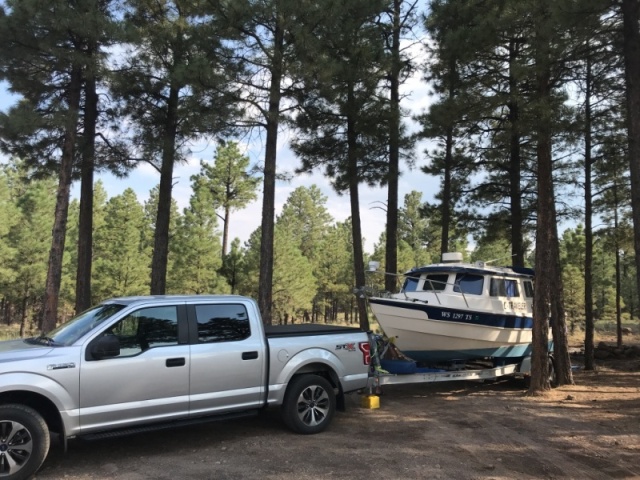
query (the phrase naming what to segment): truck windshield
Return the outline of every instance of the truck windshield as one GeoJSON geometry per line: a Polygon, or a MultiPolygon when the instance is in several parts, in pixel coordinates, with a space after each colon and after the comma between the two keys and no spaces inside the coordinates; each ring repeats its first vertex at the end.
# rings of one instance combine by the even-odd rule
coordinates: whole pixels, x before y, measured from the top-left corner
{"type": "Polygon", "coordinates": [[[110,318],[125,307],[125,305],[117,304],[103,304],[92,308],[84,312],[48,333],[46,336],[51,345],[71,345],[92,329],[110,318]]]}

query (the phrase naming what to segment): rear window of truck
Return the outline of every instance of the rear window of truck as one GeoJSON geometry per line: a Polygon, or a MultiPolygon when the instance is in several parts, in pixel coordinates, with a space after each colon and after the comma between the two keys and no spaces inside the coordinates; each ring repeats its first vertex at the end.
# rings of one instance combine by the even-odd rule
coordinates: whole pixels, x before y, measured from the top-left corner
{"type": "Polygon", "coordinates": [[[238,304],[213,304],[209,305],[195,305],[198,333],[198,341],[201,343],[209,343],[235,341],[243,340],[249,337],[251,333],[248,314],[244,305],[238,304]]]}

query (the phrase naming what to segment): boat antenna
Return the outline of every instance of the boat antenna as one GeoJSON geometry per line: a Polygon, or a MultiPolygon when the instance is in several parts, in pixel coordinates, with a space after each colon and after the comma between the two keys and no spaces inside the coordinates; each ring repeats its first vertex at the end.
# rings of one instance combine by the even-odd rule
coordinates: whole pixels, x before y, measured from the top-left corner
{"type": "Polygon", "coordinates": [[[486,264],[491,264],[495,262],[500,261],[504,259],[510,259],[517,255],[515,254],[497,258],[492,260],[487,261],[483,262],[486,264]]]}

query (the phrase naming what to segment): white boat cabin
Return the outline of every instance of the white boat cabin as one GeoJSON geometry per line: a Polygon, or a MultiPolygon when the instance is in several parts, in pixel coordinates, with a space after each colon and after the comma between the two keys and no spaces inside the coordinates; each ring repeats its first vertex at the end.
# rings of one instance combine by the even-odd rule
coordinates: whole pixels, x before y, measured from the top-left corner
{"type": "Polygon", "coordinates": [[[526,268],[504,267],[493,267],[480,262],[472,263],[463,263],[461,253],[443,254],[443,263],[416,268],[406,273],[404,283],[399,294],[394,294],[393,298],[427,302],[432,305],[467,310],[506,313],[531,316],[533,296],[533,270],[526,268]]]}

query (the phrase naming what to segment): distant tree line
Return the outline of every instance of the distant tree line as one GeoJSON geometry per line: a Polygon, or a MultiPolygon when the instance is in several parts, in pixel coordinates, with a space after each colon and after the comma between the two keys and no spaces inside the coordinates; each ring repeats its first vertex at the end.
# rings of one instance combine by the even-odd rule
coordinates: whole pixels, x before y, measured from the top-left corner
{"type": "MultiPolygon", "coordinates": [[[[357,323],[356,299],[352,292],[353,278],[350,222],[337,222],[326,212],[326,198],[316,186],[296,188],[290,195],[275,223],[273,308],[275,323],[328,322],[357,323]]],[[[168,256],[166,293],[189,294],[221,293],[242,294],[257,297],[260,250],[260,229],[256,230],[243,246],[238,238],[232,240],[229,252],[222,254],[223,223],[225,204],[213,198],[212,190],[221,184],[218,177],[208,176],[229,159],[229,152],[238,152],[235,144],[220,148],[214,165],[203,164],[201,173],[192,177],[192,194],[188,206],[181,211],[173,201],[169,231],[171,247],[168,256]]],[[[2,277],[0,281],[0,311],[3,324],[20,326],[20,335],[31,334],[41,329],[42,299],[45,291],[49,245],[56,186],[54,179],[30,179],[24,163],[3,166],[0,172],[0,207],[3,229],[0,239],[0,257],[2,261],[2,277]]],[[[121,194],[109,198],[101,182],[94,187],[93,233],[92,305],[112,297],[149,294],[155,215],[158,199],[158,187],[152,190],[147,201],[141,203],[130,187],[121,194]]],[[[59,316],[61,322],[75,314],[75,282],[78,260],[77,254],[79,201],[74,199],[70,202],[66,248],[63,255],[59,316]]],[[[246,176],[244,180],[250,182],[244,199],[252,198],[258,179],[246,176]]],[[[247,157],[231,157],[248,161],[247,157]]]]}

